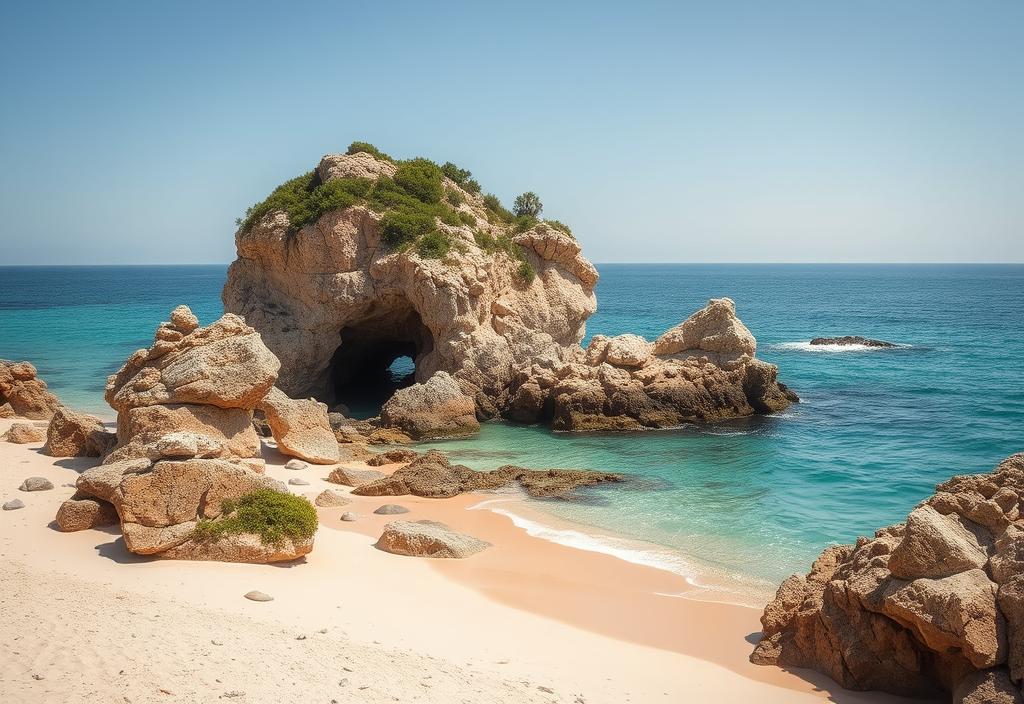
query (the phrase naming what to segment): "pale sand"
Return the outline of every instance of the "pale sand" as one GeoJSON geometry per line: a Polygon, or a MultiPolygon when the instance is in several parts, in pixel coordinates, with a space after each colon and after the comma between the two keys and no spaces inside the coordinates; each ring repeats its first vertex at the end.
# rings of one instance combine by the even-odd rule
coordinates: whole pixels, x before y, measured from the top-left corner
{"type": "MultiPolygon", "coordinates": [[[[502,515],[465,508],[495,496],[465,496],[449,500],[355,497],[345,508],[323,509],[314,552],[302,563],[284,567],[143,559],[126,552],[115,528],[62,534],[51,522],[79,472],[96,461],[41,456],[38,445],[0,444],[0,502],[21,497],[27,508],[0,513],[0,698],[13,702],[206,702],[221,699],[246,702],[754,702],[884,702],[898,699],[843,691],[824,677],[748,665],[749,636],[758,630],[757,610],[656,594],[682,592],[686,584],[676,575],[529,537],[502,515]],[[413,511],[397,518],[434,518],[494,543],[486,552],[463,561],[437,561],[389,555],[372,547],[384,523],[395,518],[370,514],[385,502],[400,503],[413,511]],[[16,491],[23,478],[35,475],[49,477],[56,489],[34,493],[16,491]],[[273,603],[252,603],[241,596],[254,588],[275,596],[273,603]],[[356,523],[342,523],[338,516],[347,509],[362,514],[356,523]]],[[[323,481],[329,469],[285,470],[283,457],[268,449],[268,474],[283,479],[301,475],[311,486],[290,488],[312,496],[324,488],[347,490],[323,481]]],[[[11,421],[0,421],[1,434],[11,421]]]]}

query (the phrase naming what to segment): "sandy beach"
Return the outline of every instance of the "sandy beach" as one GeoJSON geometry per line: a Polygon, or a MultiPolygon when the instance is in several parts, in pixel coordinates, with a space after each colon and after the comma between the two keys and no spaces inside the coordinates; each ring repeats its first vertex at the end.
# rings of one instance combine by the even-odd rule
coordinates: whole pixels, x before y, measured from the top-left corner
{"type": "MultiPolygon", "coordinates": [[[[96,460],[51,458],[39,453],[39,444],[0,443],[0,479],[4,500],[21,497],[27,507],[0,515],[0,687],[10,702],[203,702],[221,698],[257,702],[285,701],[560,702],[883,702],[897,699],[841,690],[824,677],[750,665],[746,659],[759,628],[757,609],[676,596],[688,587],[678,575],[531,537],[507,517],[478,506],[501,496],[482,494],[447,499],[353,497],[344,508],[321,509],[315,551],[302,561],[282,566],[147,559],[128,553],[116,528],[66,534],[57,531],[52,517],[80,472],[96,460]],[[493,547],[467,560],[430,560],[390,555],[372,546],[388,518],[371,512],[387,501],[409,507],[407,517],[436,519],[493,543],[493,547]],[[25,493],[16,488],[27,476],[44,476],[55,484],[52,491],[25,493]],[[255,603],[242,597],[254,588],[274,596],[273,602],[255,603]],[[345,509],[361,514],[357,522],[340,522],[345,509]]],[[[301,475],[311,485],[291,488],[311,496],[326,488],[348,491],[323,480],[330,469],[314,466],[298,471],[284,469],[284,457],[267,446],[268,474],[283,479],[301,475]]]]}

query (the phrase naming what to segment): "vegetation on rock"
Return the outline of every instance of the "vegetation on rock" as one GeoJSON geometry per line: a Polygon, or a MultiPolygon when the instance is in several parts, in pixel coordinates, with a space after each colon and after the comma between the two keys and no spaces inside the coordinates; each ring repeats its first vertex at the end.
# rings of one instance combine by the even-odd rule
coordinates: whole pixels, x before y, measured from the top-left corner
{"type": "Polygon", "coordinates": [[[265,545],[278,545],[286,538],[297,541],[311,538],[317,530],[318,520],[315,508],[307,499],[291,494],[268,489],[259,489],[235,500],[222,502],[222,517],[216,520],[202,520],[197,524],[193,537],[197,540],[218,540],[228,535],[247,534],[257,534],[265,545]]]}
{"type": "Polygon", "coordinates": [[[513,214],[518,217],[527,216],[534,218],[538,218],[543,209],[543,205],[537,195],[531,191],[519,195],[515,200],[513,206],[513,214]]]}

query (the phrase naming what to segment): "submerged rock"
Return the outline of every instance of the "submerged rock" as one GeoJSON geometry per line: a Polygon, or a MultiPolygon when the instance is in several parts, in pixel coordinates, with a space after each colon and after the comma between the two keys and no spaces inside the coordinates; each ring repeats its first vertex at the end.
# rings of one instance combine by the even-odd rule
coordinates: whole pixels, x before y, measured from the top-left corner
{"type": "Polygon", "coordinates": [[[843,336],[841,337],[821,337],[813,338],[810,342],[811,345],[819,346],[824,345],[849,346],[855,345],[862,346],[884,348],[894,348],[899,346],[895,343],[858,336],[843,336]]]}
{"type": "Polygon", "coordinates": [[[491,546],[490,543],[468,535],[456,532],[443,523],[426,520],[418,521],[397,521],[386,524],[383,532],[376,545],[379,549],[395,554],[421,557],[459,559],[467,558],[491,546]]]}
{"type": "Polygon", "coordinates": [[[905,523],[881,529],[871,538],[860,538],[856,544],[827,548],[806,576],[795,575],[786,580],[762,615],[763,637],[750,658],[754,663],[818,669],[849,689],[876,689],[909,696],[933,696],[940,692],[953,692],[956,702],[1019,702],[1020,694],[1017,684],[1024,676],[1024,536],[1021,500],[1024,495],[1024,453],[1007,458],[991,474],[956,477],[938,486],[936,493],[912,512],[905,523]]]}
{"type": "Polygon", "coordinates": [[[0,417],[18,416],[35,420],[45,420],[50,418],[59,405],[58,399],[48,390],[45,382],[38,378],[36,368],[27,361],[15,362],[0,359],[0,417]]]}

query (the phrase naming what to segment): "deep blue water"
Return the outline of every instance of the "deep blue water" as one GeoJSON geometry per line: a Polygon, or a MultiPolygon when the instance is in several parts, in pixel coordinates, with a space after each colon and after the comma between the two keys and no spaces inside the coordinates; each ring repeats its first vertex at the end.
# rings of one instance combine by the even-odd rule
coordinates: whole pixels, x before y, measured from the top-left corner
{"type": "MultiPolygon", "coordinates": [[[[1024,444],[1024,266],[858,265],[603,265],[598,290],[599,310],[588,325],[588,334],[634,331],[651,338],[687,317],[713,296],[734,298],[740,316],[758,339],[758,356],[779,365],[781,378],[805,399],[782,415],[707,427],[629,435],[554,435],[540,429],[488,423],[478,439],[444,444],[461,461],[479,468],[514,462],[532,466],[588,467],[624,472],[642,479],[628,486],[590,492],[585,501],[545,507],[565,517],[674,548],[725,571],[774,580],[804,569],[826,543],[848,541],[895,521],[951,474],[986,471],[1024,444]],[[815,335],[861,334],[908,345],[894,350],[828,352],[807,350],[806,342],[815,335]]],[[[178,303],[188,303],[205,323],[218,316],[225,267],[180,267],[0,268],[0,358],[29,359],[66,403],[101,412],[103,381],[135,349],[149,345],[155,325],[178,303]]]]}

